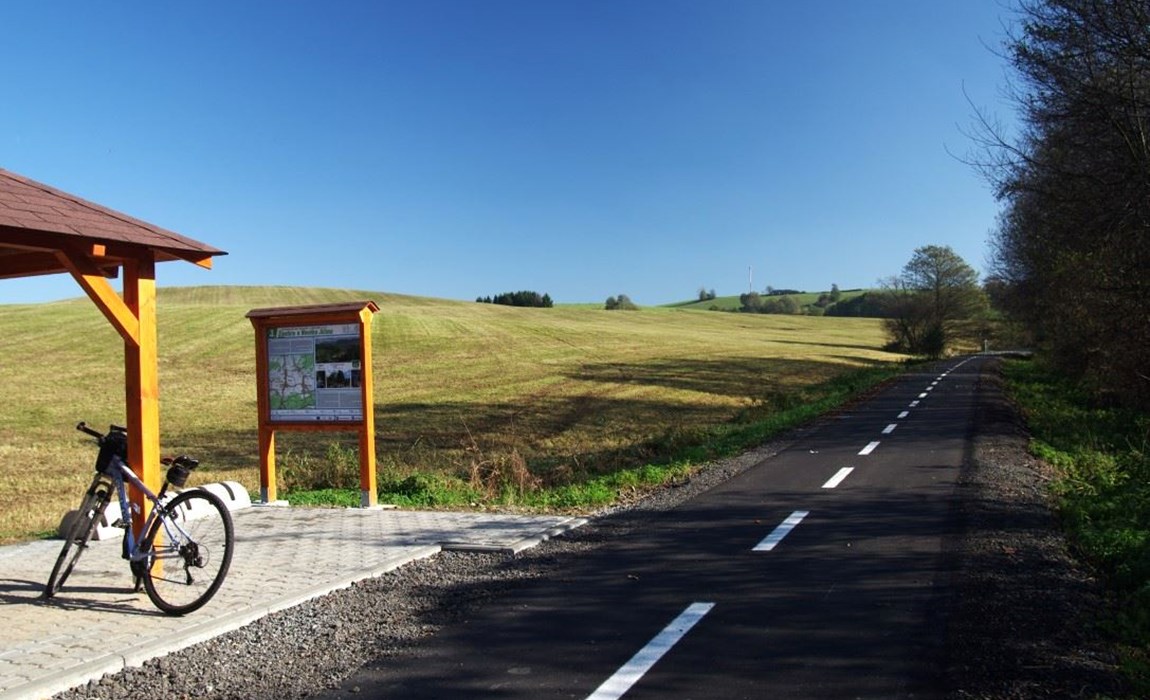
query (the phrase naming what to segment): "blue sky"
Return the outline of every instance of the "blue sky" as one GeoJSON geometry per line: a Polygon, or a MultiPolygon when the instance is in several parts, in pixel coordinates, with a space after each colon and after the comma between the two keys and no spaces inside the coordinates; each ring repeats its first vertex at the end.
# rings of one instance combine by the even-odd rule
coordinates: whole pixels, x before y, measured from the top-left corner
{"type": "MultiPolygon", "coordinates": [[[[947,244],[981,271],[998,206],[985,182],[954,156],[968,154],[975,106],[1009,124],[1013,110],[1002,97],[1008,74],[998,51],[1012,16],[1001,0],[563,0],[384,0],[147,3],[54,1],[0,4],[0,79],[7,96],[0,111],[0,166],[226,250],[210,273],[180,262],[159,267],[159,285],[222,284],[332,286],[461,299],[525,289],[548,293],[558,302],[598,302],[618,293],[651,306],[692,298],[700,287],[731,295],[766,285],[815,291],[869,286],[900,271],[917,246],[947,244]]],[[[69,276],[48,276],[0,284],[0,302],[42,301],[80,295],[69,276]]]]}

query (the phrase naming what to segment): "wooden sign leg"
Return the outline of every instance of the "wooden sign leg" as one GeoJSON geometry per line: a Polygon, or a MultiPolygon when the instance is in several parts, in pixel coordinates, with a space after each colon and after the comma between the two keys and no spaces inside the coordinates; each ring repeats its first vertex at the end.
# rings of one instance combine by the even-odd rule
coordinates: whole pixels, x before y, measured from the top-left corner
{"type": "Polygon", "coordinates": [[[262,428],[259,432],[260,468],[260,497],[263,504],[268,505],[275,503],[278,499],[276,482],[275,431],[267,428],[262,428]]]}

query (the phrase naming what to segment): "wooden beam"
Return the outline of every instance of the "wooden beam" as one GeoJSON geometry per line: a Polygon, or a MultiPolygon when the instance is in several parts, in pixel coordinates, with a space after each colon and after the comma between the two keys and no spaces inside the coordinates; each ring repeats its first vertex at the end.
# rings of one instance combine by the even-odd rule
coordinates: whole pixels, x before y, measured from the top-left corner
{"type": "Polygon", "coordinates": [[[0,278],[10,278],[67,272],[67,270],[52,252],[42,252],[26,251],[28,252],[8,253],[0,256],[0,278]]]}
{"type": "Polygon", "coordinates": [[[198,266],[205,269],[212,269],[213,259],[212,255],[204,253],[199,253],[188,251],[164,250],[164,252],[168,253],[180,259],[198,266]]]}
{"type": "Polygon", "coordinates": [[[80,236],[20,227],[4,226],[0,224],[0,244],[6,245],[26,247],[30,249],[45,250],[57,250],[65,247],[70,243],[82,240],[80,236]]]}
{"type": "MultiPolygon", "coordinates": [[[[139,345],[140,329],[139,318],[117,294],[105,277],[103,272],[94,261],[75,251],[67,250],[56,251],[56,257],[71,274],[127,343],[139,345]]],[[[125,290],[127,290],[127,282],[125,278],[125,290]]]]}

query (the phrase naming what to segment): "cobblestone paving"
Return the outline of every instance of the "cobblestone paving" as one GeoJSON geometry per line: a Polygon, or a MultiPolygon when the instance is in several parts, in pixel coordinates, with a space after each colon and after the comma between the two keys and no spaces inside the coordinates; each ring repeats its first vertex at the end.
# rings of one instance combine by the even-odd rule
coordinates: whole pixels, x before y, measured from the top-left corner
{"type": "Polygon", "coordinates": [[[446,549],[518,551],[584,522],[580,519],[555,516],[531,516],[386,510],[253,507],[233,512],[237,541],[231,569],[219,593],[202,609],[179,619],[157,611],[145,594],[132,592],[132,580],[117,539],[93,542],[62,590],[50,603],[39,597],[62,543],[57,539],[0,547],[0,700],[43,697],[235,629],[265,615],[446,549]]]}

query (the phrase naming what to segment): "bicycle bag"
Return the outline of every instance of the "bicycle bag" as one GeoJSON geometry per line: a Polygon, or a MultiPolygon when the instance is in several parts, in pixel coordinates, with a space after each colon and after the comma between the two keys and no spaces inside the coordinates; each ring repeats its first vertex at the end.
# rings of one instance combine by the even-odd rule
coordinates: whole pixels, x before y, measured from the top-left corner
{"type": "Polygon", "coordinates": [[[177,488],[181,488],[185,485],[190,474],[190,470],[181,464],[176,463],[172,465],[167,471],[166,475],[166,479],[169,484],[177,488]]]}
{"type": "Polygon", "coordinates": [[[182,455],[173,460],[171,465],[167,471],[166,479],[169,484],[177,488],[184,487],[190,474],[191,470],[196,468],[199,464],[198,460],[182,455]]]}
{"type": "Polygon", "coordinates": [[[115,469],[112,457],[117,457],[124,463],[128,463],[128,442],[126,432],[113,429],[100,440],[100,448],[96,463],[96,468],[100,473],[107,474],[113,473],[115,469]]]}

